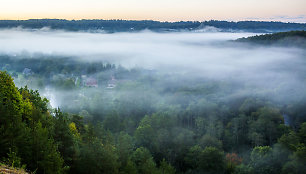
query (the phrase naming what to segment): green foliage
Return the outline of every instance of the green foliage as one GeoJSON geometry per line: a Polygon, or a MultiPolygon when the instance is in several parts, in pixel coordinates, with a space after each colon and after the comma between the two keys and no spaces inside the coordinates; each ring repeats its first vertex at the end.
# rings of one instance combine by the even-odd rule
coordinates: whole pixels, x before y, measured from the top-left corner
{"type": "Polygon", "coordinates": [[[132,160],[136,165],[136,167],[138,171],[138,173],[146,174],[157,173],[158,171],[156,167],[156,163],[155,163],[151,154],[149,150],[143,147],[139,147],[141,148],[137,148],[134,153],[133,153],[131,158],[132,160]]]}
{"type": "Polygon", "coordinates": [[[256,146],[265,145],[271,145],[276,142],[279,137],[280,137],[282,133],[279,126],[283,121],[282,117],[277,109],[268,107],[263,107],[252,113],[253,120],[250,122],[249,131],[249,138],[252,143],[256,146]]]}
{"type": "Polygon", "coordinates": [[[276,159],[275,160],[275,156],[273,154],[272,148],[268,146],[257,146],[252,150],[250,158],[251,160],[249,164],[249,166],[252,170],[253,173],[258,174],[264,174],[279,173],[278,168],[275,168],[274,164],[276,159]]]}
{"type": "Polygon", "coordinates": [[[57,145],[58,150],[61,154],[66,164],[66,165],[70,166],[72,164],[73,160],[73,159],[76,155],[76,144],[75,140],[73,136],[73,132],[71,130],[69,126],[69,121],[67,117],[68,116],[64,114],[58,109],[55,110],[54,120],[54,124],[53,129],[54,131],[52,136],[57,145]]]}
{"type": "Polygon", "coordinates": [[[207,147],[201,152],[200,157],[200,168],[205,171],[212,172],[221,172],[224,170],[225,164],[224,156],[223,152],[218,149],[214,147],[207,147]]]}
{"type": "Polygon", "coordinates": [[[295,152],[290,156],[290,160],[284,165],[282,169],[282,173],[296,174],[305,172],[306,168],[306,146],[303,144],[299,144],[295,152]]]}
{"type": "Polygon", "coordinates": [[[17,153],[13,151],[11,150],[13,149],[9,149],[9,153],[6,155],[8,155],[7,159],[4,160],[5,163],[14,168],[23,168],[23,170],[26,166],[27,165],[22,165],[21,163],[21,159],[18,155],[17,157],[17,153]]]}
{"type": "Polygon", "coordinates": [[[280,143],[287,148],[293,151],[295,151],[299,143],[299,138],[294,131],[291,131],[287,134],[282,135],[278,141],[280,143]]]}
{"type": "Polygon", "coordinates": [[[133,138],[129,135],[123,132],[120,132],[117,139],[117,152],[119,156],[119,161],[122,167],[125,168],[131,165],[131,161],[130,159],[133,152],[135,146],[133,138]]]}
{"type": "Polygon", "coordinates": [[[255,147],[252,152],[251,155],[251,161],[261,161],[261,159],[264,159],[268,157],[269,156],[272,149],[268,146],[257,146],[259,147],[255,147]]]}
{"type": "Polygon", "coordinates": [[[163,174],[175,174],[176,171],[174,167],[169,164],[165,159],[163,159],[160,164],[159,170],[158,173],[163,174]]]}
{"type": "Polygon", "coordinates": [[[24,101],[17,88],[16,88],[12,78],[5,72],[0,71],[0,133],[1,131],[0,138],[0,156],[5,157],[10,148],[16,147],[23,142],[24,133],[26,124],[22,122],[24,117],[28,117],[28,115],[31,111],[31,105],[28,101],[24,101]]]}
{"type": "Polygon", "coordinates": [[[302,123],[300,129],[298,133],[299,139],[300,137],[300,142],[306,144],[306,122],[304,123],[302,123]]]}
{"type": "MultiPolygon", "coordinates": [[[[98,89],[92,89],[92,93],[85,97],[85,92],[81,91],[80,104],[73,107],[81,107],[75,112],[68,114],[69,106],[62,110],[58,109],[53,110],[49,108],[47,99],[41,97],[38,91],[34,91],[26,87],[16,88],[12,78],[6,73],[0,71],[0,157],[7,160],[9,164],[18,167],[25,165],[28,170],[38,173],[136,173],[248,173],[300,173],[305,171],[305,143],[306,125],[302,119],[295,119],[294,127],[285,126],[282,114],[286,109],[254,97],[250,97],[226,101],[219,100],[214,91],[222,87],[214,83],[207,82],[198,88],[169,86],[169,92],[157,87],[159,82],[155,84],[154,77],[150,80],[139,74],[140,70],[113,69],[109,67],[123,78],[128,73],[134,74],[135,83],[131,81],[125,86],[102,92],[98,89]],[[148,80],[162,95],[176,94],[161,99],[157,97],[136,92],[121,93],[121,90],[136,90],[145,88],[146,84],[139,83],[148,80]]],[[[89,64],[88,71],[93,73],[107,67],[89,64]]],[[[297,117],[297,112],[303,115],[303,109],[297,109],[290,108],[291,119],[297,117]]],[[[75,71],[65,67],[61,67],[59,71],[75,71]]],[[[102,72],[98,77],[108,79],[102,72]]],[[[114,73],[107,71],[107,75],[114,73]]],[[[67,102],[70,106],[75,105],[67,102]]]]}
{"type": "Polygon", "coordinates": [[[37,92],[30,91],[25,88],[18,90],[8,74],[0,71],[0,94],[1,98],[0,103],[0,118],[1,120],[0,125],[1,133],[0,142],[1,156],[3,157],[7,155],[2,153],[8,153],[9,164],[19,166],[21,165],[20,161],[28,166],[29,169],[36,170],[40,173],[62,173],[62,167],[63,161],[52,138],[50,138],[50,128],[43,128],[40,119],[35,119],[38,114],[38,118],[42,118],[42,115],[46,112],[45,103],[46,101],[42,100],[37,92]],[[14,152],[9,151],[13,147],[14,152]],[[36,107],[38,112],[34,112],[36,107]],[[16,156],[16,152],[18,152],[18,157],[16,156]]]}
{"type": "Polygon", "coordinates": [[[243,164],[242,164],[238,166],[237,167],[234,172],[236,174],[253,174],[254,172],[253,173],[253,168],[243,164]]]}
{"type": "Polygon", "coordinates": [[[32,89],[28,89],[28,88],[26,85],[23,89],[22,86],[19,90],[19,93],[22,95],[23,99],[23,100],[27,100],[32,103],[35,108],[40,110],[40,112],[44,113],[48,111],[48,103],[49,101],[45,98],[40,97],[38,90],[34,91],[32,89]]]}
{"type": "Polygon", "coordinates": [[[116,131],[117,133],[123,130],[124,128],[124,124],[123,126],[122,122],[119,117],[118,114],[113,114],[106,116],[106,117],[103,122],[103,126],[105,129],[115,133],[116,131]]]}
{"type": "Polygon", "coordinates": [[[191,147],[185,159],[186,163],[190,165],[193,170],[198,171],[210,173],[220,173],[224,172],[225,166],[225,160],[223,152],[218,149],[214,147],[205,147],[203,150],[200,146],[196,145],[196,146],[191,147]]]}
{"type": "Polygon", "coordinates": [[[211,146],[209,147],[214,147],[218,149],[222,149],[222,142],[214,137],[210,136],[206,134],[207,135],[203,135],[201,139],[200,139],[198,143],[199,143],[199,145],[203,148],[207,147],[211,146]]]}
{"type": "Polygon", "coordinates": [[[32,139],[31,143],[32,147],[32,152],[29,157],[29,162],[31,159],[31,163],[28,165],[33,169],[37,169],[37,172],[40,173],[52,174],[53,173],[63,173],[63,164],[64,160],[62,159],[61,154],[57,151],[57,147],[55,144],[53,139],[49,138],[49,133],[47,128],[43,128],[41,123],[39,121],[34,128],[31,139],[32,139]]]}

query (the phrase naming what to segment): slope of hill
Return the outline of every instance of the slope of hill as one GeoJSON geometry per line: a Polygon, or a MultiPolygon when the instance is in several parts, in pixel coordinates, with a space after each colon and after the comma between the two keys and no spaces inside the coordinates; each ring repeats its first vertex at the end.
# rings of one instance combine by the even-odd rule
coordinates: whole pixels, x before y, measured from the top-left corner
{"type": "Polygon", "coordinates": [[[287,46],[294,46],[306,48],[306,31],[304,30],[300,31],[298,31],[282,32],[270,34],[258,35],[250,37],[237,39],[236,41],[241,42],[246,42],[258,44],[268,45],[287,46]]]}

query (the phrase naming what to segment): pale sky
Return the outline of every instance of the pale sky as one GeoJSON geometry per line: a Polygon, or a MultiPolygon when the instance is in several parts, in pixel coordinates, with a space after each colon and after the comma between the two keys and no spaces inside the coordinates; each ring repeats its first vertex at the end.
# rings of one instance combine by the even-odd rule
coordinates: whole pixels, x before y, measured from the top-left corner
{"type": "Polygon", "coordinates": [[[72,19],[118,19],[141,20],[177,21],[184,20],[197,20],[201,21],[214,19],[219,20],[231,20],[235,21],[240,20],[273,20],[280,21],[301,22],[306,23],[306,0],[0,0],[0,19],[28,19],[49,18],[72,19]]]}

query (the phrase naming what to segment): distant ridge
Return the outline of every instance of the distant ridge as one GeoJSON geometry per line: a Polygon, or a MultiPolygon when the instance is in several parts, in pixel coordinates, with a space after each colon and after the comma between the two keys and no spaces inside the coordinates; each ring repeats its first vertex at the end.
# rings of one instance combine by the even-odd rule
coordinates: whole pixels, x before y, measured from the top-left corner
{"type": "Polygon", "coordinates": [[[148,20],[139,20],[141,21],[133,20],[76,20],[54,19],[31,19],[27,20],[0,20],[0,28],[13,28],[20,27],[28,29],[40,29],[46,27],[52,29],[60,29],[70,31],[108,32],[128,32],[139,31],[147,29],[158,32],[185,31],[197,31],[202,29],[206,27],[214,27],[218,29],[218,31],[229,32],[237,32],[241,31],[254,32],[271,33],[276,32],[298,30],[306,30],[306,23],[291,23],[275,22],[253,21],[241,21],[237,22],[223,21],[213,20],[200,22],[198,21],[191,21],[169,22],[163,22],[148,20]]]}

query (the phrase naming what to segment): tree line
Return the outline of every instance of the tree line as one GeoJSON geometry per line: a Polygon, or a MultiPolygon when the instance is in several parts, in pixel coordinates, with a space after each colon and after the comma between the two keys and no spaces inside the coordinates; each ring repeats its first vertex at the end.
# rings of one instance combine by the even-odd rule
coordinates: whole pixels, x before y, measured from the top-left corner
{"type": "Polygon", "coordinates": [[[76,20],[54,19],[31,19],[27,20],[0,20],[0,28],[9,28],[20,27],[32,29],[40,29],[44,27],[49,27],[52,29],[61,29],[71,31],[90,31],[94,32],[98,30],[102,30],[106,32],[121,32],[138,31],[147,29],[155,31],[167,31],[180,30],[193,31],[208,26],[216,27],[223,31],[242,30],[253,32],[272,32],[281,31],[302,30],[306,30],[306,24],[296,23],[271,22],[257,21],[237,21],[239,22],[214,20],[206,21],[190,21],[168,22],[164,22],[148,20],[101,20],[96,19],[90,20],[76,20]]]}

